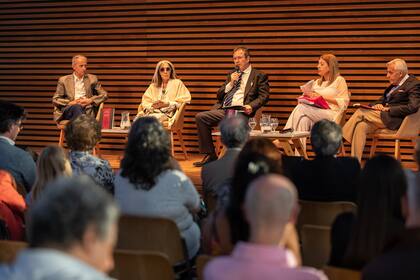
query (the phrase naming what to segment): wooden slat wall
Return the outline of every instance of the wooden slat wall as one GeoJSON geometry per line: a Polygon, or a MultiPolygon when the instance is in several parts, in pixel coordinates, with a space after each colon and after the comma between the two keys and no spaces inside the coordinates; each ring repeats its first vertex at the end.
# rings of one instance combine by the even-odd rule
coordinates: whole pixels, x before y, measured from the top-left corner
{"type": "MultiPolygon", "coordinates": [[[[420,2],[416,0],[369,1],[351,0],[239,1],[169,0],[132,1],[128,0],[98,1],[10,1],[0,0],[0,98],[10,100],[25,106],[30,113],[17,143],[39,148],[58,141],[58,132],[52,118],[51,99],[59,76],[71,73],[71,57],[78,52],[88,56],[90,72],[98,75],[103,85],[111,93],[106,105],[116,107],[117,121],[122,111],[129,110],[134,116],[143,92],[151,81],[156,62],[162,59],[168,59],[175,63],[177,73],[191,91],[193,99],[187,110],[184,134],[190,152],[197,152],[197,139],[194,117],[197,112],[207,109],[214,103],[216,90],[224,80],[228,70],[232,68],[231,50],[238,44],[247,45],[251,50],[253,66],[261,69],[269,74],[271,89],[270,101],[265,111],[279,117],[282,126],[293,107],[301,84],[316,77],[317,60],[321,53],[332,52],[338,56],[342,74],[346,79],[352,94],[352,102],[366,102],[377,99],[387,85],[385,63],[396,57],[404,58],[408,63],[410,72],[420,77],[420,2]]],[[[118,151],[123,147],[124,139],[106,136],[103,140],[103,149],[118,151]]],[[[413,165],[411,143],[403,143],[403,162],[413,165]]],[[[379,151],[391,151],[393,143],[385,143],[379,151]]]]}

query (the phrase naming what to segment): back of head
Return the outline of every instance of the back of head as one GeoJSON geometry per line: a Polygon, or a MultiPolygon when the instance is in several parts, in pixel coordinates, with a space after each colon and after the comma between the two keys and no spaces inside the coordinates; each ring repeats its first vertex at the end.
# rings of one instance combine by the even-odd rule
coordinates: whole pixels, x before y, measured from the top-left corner
{"type": "Polygon", "coordinates": [[[220,122],[219,126],[221,134],[221,140],[224,145],[228,148],[235,148],[242,147],[245,143],[247,141],[250,129],[246,118],[241,115],[236,115],[238,116],[228,117],[225,118],[220,122]]]}
{"type": "Polygon", "coordinates": [[[47,185],[43,195],[36,201],[30,210],[27,228],[28,240],[31,247],[49,247],[59,249],[65,251],[69,250],[74,246],[81,244],[85,233],[89,228],[93,228],[98,238],[105,239],[108,237],[112,225],[116,223],[118,216],[118,209],[112,197],[105,191],[86,176],[67,178],[60,179],[47,185]]]}
{"type": "Polygon", "coordinates": [[[129,178],[130,182],[136,186],[146,189],[150,189],[155,183],[155,178],[162,172],[170,168],[170,140],[167,132],[156,118],[152,117],[142,117],[135,121],[130,131],[128,138],[128,142],[126,146],[123,160],[121,162],[121,176],[129,178]]]}
{"type": "Polygon", "coordinates": [[[247,218],[251,228],[254,230],[261,229],[267,230],[280,228],[283,229],[286,224],[291,220],[293,212],[297,205],[297,194],[293,183],[285,177],[280,175],[271,174],[261,176],[251,183],[247,192],[244,205],[247,218]]]}
{"type": "Polygon", "coordinates": [[[26,113],[23,107],[17,105],[7,101],[1,100],[0,101],[0,134],[6,133],[10,130],[12,125],[16,123],[20,120],[24,120],[26,116],[26,113]]]}
{"type": "Polygon", "coordinates": [[[34,185],[32,191],[32,197],[35,201],[43,190],[45,188],[46,184],[62,176],[66,176],[67,177],[72,175],[72,171],[71,166],[66,153],[63,148],[56,146],[48,146],[43,149],[37,161],[37,177],[34,185]]]}
{"type": "Polygon", "coordinates": [[[65,130],[65,136],[67,144],[71,150],[76,151],[89,151],[93,149],[101,137],[101,129],[96,119],[91,116],[83,114],[70,121],[65,130]]]}
{"type": "Polygon", "coordinates": [[[337,153],[340,146],[342,142],[342,131],[341,127],[334,122],[326,119],[321,120],[315,123],[311,131],[311,143],[315,153],[318,156],[333,156],[337,153]]]}

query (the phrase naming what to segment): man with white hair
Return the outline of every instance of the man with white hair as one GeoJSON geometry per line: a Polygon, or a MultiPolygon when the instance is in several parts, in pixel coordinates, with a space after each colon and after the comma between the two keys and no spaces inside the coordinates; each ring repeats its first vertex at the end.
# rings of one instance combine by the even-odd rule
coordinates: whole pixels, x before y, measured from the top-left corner
{"type": "Polygon", "coordinates": [[[406,116],[417,112],[420,106],[420,81],[412,75],[408,75],[408,69],[405,61],[398,58],[387,63],[387,76],[391,85],[385,91],[382,97],[372,105],[370,109],[362,108],[358,109],[343,127],[343,138],[351,144],[351,155],[361,160],[366,140],[366,135],[378,129],[387,128],[393,130],[398,129],[406,116]]]}
{"type": "Polygon", "coordinates": [[[285,227],[288,222],[294,222],[298,213],[297,194],[295,188],[291,182],[285,176],[270,174],[260,177],[252,182],[247,192],[245,200],[244,209],[246,217],[250,225],[250,237],[249,242],[239,242],[235,247],[231,256],[219,257],[209,263],[204,272],[204,279],[208,280],[241,279],[253,280],[254,279],[297,279],[301,280],[312,279],[326,279],[325,275],[315,269],[309,268],[299,268],[293,267],[291,259],[291,253],[286,250],[280,242],[284,233],[285,227]]]}
{"type": "Polygon", "coordinates": [[[52,100],[54,107],[54,119],[57,123],[63,120],[71,120],[82,114],[88,114],[95,117],[97,111],[100,104],[104,102],[107,98],[107,91],[103,88],[98,80],[97,76],[87,73],[87,58],[83,55],[79,54],[72,57],[72,63],[73,73],[59,78],[56,90],[52,100]]]}

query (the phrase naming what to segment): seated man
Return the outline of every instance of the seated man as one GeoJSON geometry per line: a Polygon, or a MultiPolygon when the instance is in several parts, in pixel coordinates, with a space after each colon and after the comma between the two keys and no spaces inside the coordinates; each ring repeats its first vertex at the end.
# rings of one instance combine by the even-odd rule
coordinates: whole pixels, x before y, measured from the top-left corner
{"type": "Polygon", "coordinates": [[[24,187],[27,192],[29,192],[35,182],[36,174],[36,166],[34,161],[30,154],[23,150],[15,146],[15,141],[22,128],[22,122],[25,118],[26,114],[23,108],[15,104],[5,101],[0,101],[0,169],[3,169],[9,172],[20,186],[24,187]]]}
{"type": "Polygon", "coordinates": [[[103,279],[110,279],[104,274],[113,268],[113,250],[117,236],[117,221],[119,213],[113,198],[87,177],[80,177],[68,178],[53,182],[47,186],[45,192],[34,204],[29,214],[28,235],[29,248],[20,252],[14,264],[7,266],[0,266],[0,279],[103,279]]]}
{"type": "Polygon", "coordinates": [[[200,167],[207,163],[217,159],[211,133],[212,127],[216,126],[225,116],[225,108],[232,106],[241,107],[246,116],[253,117],[258,109],[268,102],[269,94],[269,89],[268,78],[266,74],[252,67],[250,63],[250,57],[249,50],[244,47],[236,47],[233,52],[233,57],[235,69],[229,72],[227,79],[217,93],[217,102],[210,111],[201,112],[196,115],[196,121],[198,132],[200,153],[206,154],[202,161],[193,163],[195,167],[200,167]]]}
{"type": "Polygon", "coordinates": [[[342,134],[341,127],[334,122],[325,119],[315,123],[311,131],[311,143],[316,156],[313,160],[304,160],[294,157],[283,157],[283,164],[286,176],[289,176],[296,186],[299,194],[299,198],[303,200],[322,201],[351,201],[355,202],[357,197],[357,181],[361,171],[359,162],[356,158],[350,157],[335,157],[342,143],[342,134]]]}
{"type": "Polygon", "coordinates": [[[87,74],[87,58],[82,55],[75,55],[72,59],[73,74],[67,75],[59,78],[56,91],[53,97],[54,113],[54,119],[57,123],[63,120],[70,120],[81,114],[88,114],[95,117],[99,105],[107,99],[107,92],[103,89],[96,76],[91,74],[87,74]]]}
{"type": "Polygon", "coordinates": [[[223,156],[217,160],[208,164],[204,165],[201,171],[202,184],[205,197],[211,195],[215,196],[217,194],[218,188],[233,176],[233,170],[236,159],[246,141],[247,141],[250,128],[249,127],[245,117],[239,115],[223,119],[220,123],[221,141],[227,149],[223,156]]]}
{"type": "Polygon", "coordinates": [[[377,129],[387,128],[393,130],[397,130],[406,116],[417,112],[420,106],[420,81],[415,77],[408,74],[408,69],[405,61],[401,59],[395,59],[387,63],[387,77],[391,84],[385,91],[382,97],[373,105],[371,109],[359,108],[347,122],[343,128],[343,135],[344,139],[351,143],[351,155],[358,158],[361,162],[367,134],[373,132],[377,129]]]}
{"type": "Polygon", "coordinates": [[[250,225],[250,242],[239,242],[234,249],[232,255],[216,258],[207,265],[204,272],[204,279],[208,280],[219,279],[217,280],[230,279],[264,279],[268,280],[273,279],[327,279],[323,273],[311,268],[300,268],[292,267],[290,258],[292,258],[291,253],[284,248],[284,245],[279,245],[284,233],[285,227],[288,222],[294,222],[298,213],[297,196],[296,191],[292,183],[286,177],[270,174],[272,175],[264,175],[252,182],[246,194],[244,206],[245,215],[250,225]]]}

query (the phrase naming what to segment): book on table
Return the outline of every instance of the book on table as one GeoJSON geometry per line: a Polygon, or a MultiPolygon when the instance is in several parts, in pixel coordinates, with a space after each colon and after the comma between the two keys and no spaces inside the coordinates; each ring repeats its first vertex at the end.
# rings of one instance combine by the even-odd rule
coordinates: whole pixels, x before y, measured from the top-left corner
{"type": "Polygon", "coordinates": [[[112,129],[114,126],[114,115],[115,109],[111,107],[104,107],[102,113],[102,129],[112,129]]]}

